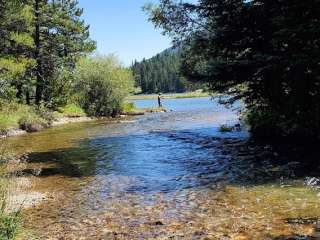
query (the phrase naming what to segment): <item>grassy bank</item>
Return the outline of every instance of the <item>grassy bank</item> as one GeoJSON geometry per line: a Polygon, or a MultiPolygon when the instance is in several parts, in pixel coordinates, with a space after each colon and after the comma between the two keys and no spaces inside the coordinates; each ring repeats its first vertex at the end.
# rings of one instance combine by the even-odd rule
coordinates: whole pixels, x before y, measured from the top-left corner
{"type": "MultiPolygon", "coordinates": [[[[211,96],[209,93],[200,91],[197,91],[195,92],[177,93],[163,94],[163,97],[166,99],[173,99],[190,98],[207,97],[211,96]]],[[[137,95],[132,95],[128,97],[127,96],[127,100],[148,100],[157,99],[158,95],[159,94],[139,94],[137,95]]]]}
{"type": "MultiPolygon", "coordinates": [[[[92,119],[87,116],[84,110],[75,104],[69,104],[64,107],[58,108],[58,111],[52,111],[43,107],[30,106],[22,104],[16,103],[2,103],[0,106],[0,136],[10,136],[21,135],[19,134],[10,134],[10,132],[15,131],[36,132],[49,127],[79,120],[86,119],[92,119]]],[[[150,108],[140,109],[136,108],[133,103],[126,102],[122,104],[122,106],[119,115],[127,115],[129,116],[142,115],[146,113],[164,112],[167,111],[163,108],[150,108]]]]}
{"type": "Polygon", "coordinates": [[[43,107],[30,106],[22,104],[16,103],[2,103],[0,106],[0,134],[5,134],[11,130],[16,130],[20,129],[29,132],[35,132],[48,127],[55,121],[59,120],[61,118],[67,117],[69,118],[82,117],[86,116],[85,112],[79,107],[73,104],[69,104],[62,108],[60,108],[56,111],[52,111],[47,109],[43,107]]]}

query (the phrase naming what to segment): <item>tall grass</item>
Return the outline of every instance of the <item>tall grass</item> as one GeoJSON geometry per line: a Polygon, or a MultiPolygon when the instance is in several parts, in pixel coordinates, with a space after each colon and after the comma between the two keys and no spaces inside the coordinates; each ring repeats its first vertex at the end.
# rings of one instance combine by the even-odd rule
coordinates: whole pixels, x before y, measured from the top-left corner
{"type": "Polygon", "coordinates": [[[7,155],[5,154],[4,141],[0,141],[0,240],[13,240],[16,238],[20,221],[20,215],[19,211],[17,212],[10,212],[7,208],[9,189],[9,184],[10,186],[8,175],[7,173],[8,159],[7,155]]]}
{"type": "Polygon", "coordinates": [[[3,133],[10,129],[18,129],[22,127],[23,126],[29,126],[33,124],[45,125],[47,121],[41,115],[40,110],[39,110],[32,106],[29,106],[13,102],[9,103],[5,102],[0,102],[0,133],[3,133]]]}
{"type": "Polygon", "coordinates": [[[85,117],[86,115],[86,114],[83,109],[79,106],[75,104],[71,103],[72,104],[67,104],[66,106],[59,108],[58,107],[58,112],[63,115],[61,116],[68,117],[72,117],[70,118],[77,117],[85,117]]]}

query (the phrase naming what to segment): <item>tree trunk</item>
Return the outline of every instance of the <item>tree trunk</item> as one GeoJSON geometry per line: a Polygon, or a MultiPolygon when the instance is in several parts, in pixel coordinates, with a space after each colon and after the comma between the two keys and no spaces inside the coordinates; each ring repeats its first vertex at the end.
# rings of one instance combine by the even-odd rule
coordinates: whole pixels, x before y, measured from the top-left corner
{"type": "Polygon", "coordinates": [[[16,87],[17,90],[16,97],[19,101],[20,103],[22,100],[22,93],[23,95],[22,86],[23,88],[22,84],[18,84],[16,87]]]}
{"type": "Polygon", "coordinates": [[[39,7],[40,3],[41,0],[35,0],[35,34],[34,38],[35,44],[35,59],[37,63],[36,70],[36,91],[35,102],[38,106],[41,102],[43,93],[43,82],[42,65],[40,49],[41,49],[40,30],[40,14],[39,10],[40,6],[39,7]]]}
{"type": "Polygon", "coordinates": [[[28,89],[26,92],[26,104],[29,105],[31,104],[30,99],[30,94],[28,89]]]}

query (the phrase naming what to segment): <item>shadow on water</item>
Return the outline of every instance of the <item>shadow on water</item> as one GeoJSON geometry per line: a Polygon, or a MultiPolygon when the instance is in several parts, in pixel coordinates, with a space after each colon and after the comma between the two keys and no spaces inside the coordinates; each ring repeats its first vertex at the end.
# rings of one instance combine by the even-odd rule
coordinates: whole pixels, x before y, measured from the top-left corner
{"type": "Polygon", "coordinates": [[[289,144],[279,143],[272,145],[249,140],[247,131],[219,133],[219,125],[235,117],[224,110],[216,109],[211,110],[201,109],[196,105],[193,110],[188,110],[188,105],[183,103],[183,111],[149,115],[138,117],[126,122],[117,124],[107,124],[103,122],[79,125],[74,129],[70,127],[64,127],[60,129],[28,136],[16,141],[13,145],[21,149],[30,149],[27,160],[17,173],[20,177],[26,174],[40,177],[32,178],[40,191],[52,191],[57,199],[26,212],[27,220],[31,215],[39,220],[34,221],[32,217],[27,225],[33,229],[36,222],[40,232],[47,236],[42,239],[57,235],[64,239],[79,239],[79,236],[94,236],[89,239],[169,239],[173,236],[183,239],[230,239],[237,234],[247,234],[248,239],[312,239],[309,225],[314,228],[314,224],[307,221],[320,217],[318,189],[305,186],[306,179],[319,177],[319,148],[312,146],[298,148],[289,144]],[[43,227],[43,219],[47,219],[53,223],[43,227]],[[111,237],[105,237],[102,229],[108,230],[111,237]]]}
{"type": "Polygon", "coordinates": [[[70,177],[79,177],[90,176],[94,175],[96,170],[97,164],[96,157],[98,154],[98,149],[90,148],[87,141],[83,141],[78,148],[76,147],[60,149],[51,150],[46,152],[32,152],[27,154],[27,162],[26,169],[19,170],[11,174],[14,176],[26,176],[31,175],[39,177],[47,177],[55,175],[62,175],[70,177]],[[27,167],[33,164],[43,164],[39,166],[34,168],[29,168],[27,167]]]}
{"type": "Polygon", "coordinates": [[[125,190],[129,192],[168,192],[197,187],[216,187],[225,184],[230,184],[242,186],[265,184],[283,184],[308,177],[318,177],[320,172],[318,157],[319,151],[312,147],[304,149],[284,144],[274,146],[258,143],[247,139],[241,132],[221,134],[216,132],[212,135],[212,129],[205,128],[170,131],[151,131],[147,134],[133,134],[126,136],[120,136],[104,137],[82,140],[77,147],[51,150],[46,152],[33,152],[28,155],[28,163],[37,163],[54,164],[54,166],[33,169],[28,167],[15,173],[19,176],[26,175],[35,175],[41,177],[56,175],[62,175],[76,177],[101,175],[106,177],[110,174],[122,176],[128,176],[138,180],[136,185],[125,190]]]}

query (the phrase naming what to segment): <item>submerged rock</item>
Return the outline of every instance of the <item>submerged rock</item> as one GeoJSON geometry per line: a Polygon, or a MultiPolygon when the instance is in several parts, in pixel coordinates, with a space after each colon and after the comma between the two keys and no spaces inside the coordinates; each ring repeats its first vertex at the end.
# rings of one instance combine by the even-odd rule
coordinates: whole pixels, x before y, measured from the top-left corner
{"type": "Polygon", "coordinates": [[[36,132],[40,131],[44,129],[44,126],[40,124],[36,123],[31,124],[27,125],[26,131],[29,132],[36,132]]]}

